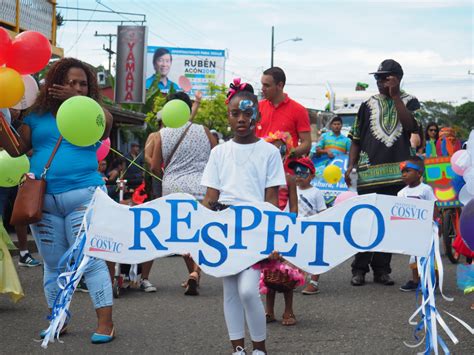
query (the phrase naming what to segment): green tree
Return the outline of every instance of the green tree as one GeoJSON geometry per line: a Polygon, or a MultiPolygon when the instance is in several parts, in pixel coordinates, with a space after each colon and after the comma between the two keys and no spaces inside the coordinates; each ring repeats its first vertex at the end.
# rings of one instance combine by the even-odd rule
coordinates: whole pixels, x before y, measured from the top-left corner
{"type": "Polygon", "coordinates": [[[210,129],[214,129],[222,134],[226,137],[229,136],[227,116],[227,107],[225,103],[227,86],[221,85],[221,86],[210,83],[208,91],[209,98],[202,100],[199,110],[193,121],[203,125],[210,129]]]}
{"type": "Polygon", "coordinates": [[[420,118],[424,127],[426,127],[427,123],[432,121],[437,123],[440,127],[451,127],[455,129],[457,136],[461,139],[466,139],[468,136],[470,131],[474,125],[474,102],[468,102],[457,107],[449,103],[445,102],[426,101],[421,103],[420,118]]]}
{"type": "Polygon", "coordinates": [[[443,102],[430,101],[426,101],[421,103],[420,117],[424,127],[425,127],[427,123],[432,121],[437,123],[443,126],[451,126],[451,125],[455,118],[455,107],[449,103],[443,102]]]}
{"type": "Polygon", "coordinates": [[[473,128],[474,130],[474,103],[472,100],[461,105],[456,108],[456,115],[458,118],[459,124],[465,131],[465,137],[466,139],[469,134],[469,133],[473,128]]]}

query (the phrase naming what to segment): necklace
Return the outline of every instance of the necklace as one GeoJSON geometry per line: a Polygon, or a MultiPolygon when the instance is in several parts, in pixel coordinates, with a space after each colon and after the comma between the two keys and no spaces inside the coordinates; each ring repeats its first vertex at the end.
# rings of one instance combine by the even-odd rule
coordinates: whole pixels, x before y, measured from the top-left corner
{"type": "Polygon", "coordinates": [[[239,143],[236,143],[232,141],[231,148],[231,156],[234,162],[237,166],[241,166],[245,165],[249,161],[251,156],[253,155],[256,145],[259,141],[252,143],[253,146],[250,152],[247,156],[245,160],[243,162],[239,162],[234,153],[234,145],[239,143]]]}

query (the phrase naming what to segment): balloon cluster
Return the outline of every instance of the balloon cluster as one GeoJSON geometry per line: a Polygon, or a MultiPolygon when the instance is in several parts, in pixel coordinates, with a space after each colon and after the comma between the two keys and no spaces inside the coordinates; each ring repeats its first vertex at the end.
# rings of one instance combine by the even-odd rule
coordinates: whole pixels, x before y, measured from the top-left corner
{"type": "Polygon", "coordinates": [[[32,105],[36,97],[38,91],[38,87],[35,80],[30,75],[43,69],[48,63],[51,57],[52,51],[49,40],[41,33],[33,31],[26,31],[18,34],[12,41],[8,32],[4,29],[0,27],[0,108],[8,108],[25,109],[32,105]]]}
{"type": "Polygon", "coordinates": [[[466,144],[466,149],[457,151],[451,158],[451,164],[453,171],[462,176],[465,182],[465,184],[459,192],[459,199],[464,205],[460,219],[460,228],[461,236],[464,242],[469,249],[474,252],[474,129],[470,133],[469,138],[466,144]]]}
{"type": "MultiPolygon", "coordinates": [[[[0,116],[4,124],[11,125],[11,117],[9,108],[20,110],[24,110],[30,107],[34,102],[38,93],[38,86],[35,79],[30,75],[43,69],[48,63],[51,57],[52,51],[49,40],[43,34],[33,31],[26,31],[18,34],[12,41],[9,34],[4,28],[0,27],[0,116]]],[[[18,185],[22,176],[29,171],[29,160],[25,155],[15,158],[10,157],[6,151],[2,151],[0,155],[0,187],[9,187],[18,185]]]]}

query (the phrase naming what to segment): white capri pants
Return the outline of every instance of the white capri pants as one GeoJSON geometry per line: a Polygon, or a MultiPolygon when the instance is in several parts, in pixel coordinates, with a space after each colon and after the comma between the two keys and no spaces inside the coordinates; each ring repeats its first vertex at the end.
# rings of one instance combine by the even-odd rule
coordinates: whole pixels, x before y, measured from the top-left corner
{"type": "Polygon", "coordinates": [[[251,340],[255,342],[265,341],[266,337],[266,324],[265,311],[259,293],[259,288],[260,270],[249,268],[235,275],[223,278],[224,306],[224,313],[230,340],[237,340],[245,337],[245,319],[249,329],[251,340]]]}

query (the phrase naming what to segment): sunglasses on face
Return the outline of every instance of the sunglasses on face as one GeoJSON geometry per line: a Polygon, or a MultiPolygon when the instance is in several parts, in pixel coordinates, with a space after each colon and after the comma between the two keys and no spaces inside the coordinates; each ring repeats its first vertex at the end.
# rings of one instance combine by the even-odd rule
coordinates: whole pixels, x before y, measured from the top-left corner
{"type": "Polygon", "coordinates": [[[310,175],[310,171],[309,168],[300,166],[297,166],[294,171],[295,171],[295,175],[300,178],[305,179],[310,175]]]}
{"type": "Polygon", "coordinates": [[[281,145],[279,148],[280,154],[281,156],[285,156],[287,152],[287,148],[285,144],[281,145]]]}
{"type": "Polygon", "coordinates": [[[438,130],[434,128],[433,129],[429,129],[430,132],[438,132],[438,130]]]}
{"type": "Polygon", "coordinates": [[[383,81],[387,80],[390,75],[391,74],[375,74],[374,77],[376,81],[383,81]]]}

